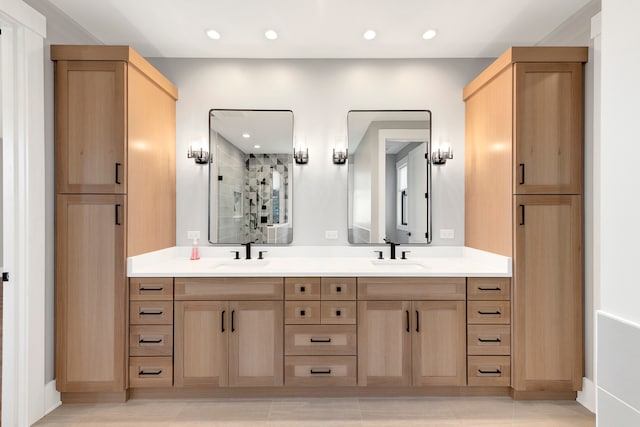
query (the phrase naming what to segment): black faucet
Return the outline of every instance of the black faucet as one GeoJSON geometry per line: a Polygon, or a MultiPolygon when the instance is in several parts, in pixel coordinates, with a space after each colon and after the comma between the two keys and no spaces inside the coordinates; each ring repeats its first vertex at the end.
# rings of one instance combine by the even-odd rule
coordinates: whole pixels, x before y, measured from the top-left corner
{"type": "Polygon", "coordinates": [[[389,244],[390,246],[390,259],[396,259],[396,247],[400,245],[401,244],[395,243],[387,239],[384,239],[385,243],[389,244]]]}
{"type": "Polygon", "coordinates": [[[244,243],[241,245],[245,246],[246,249],[245,254],[246,254],[245,256],[247,260],[251,259],[251,242],[246,242],[248,243],[244,243]]]}

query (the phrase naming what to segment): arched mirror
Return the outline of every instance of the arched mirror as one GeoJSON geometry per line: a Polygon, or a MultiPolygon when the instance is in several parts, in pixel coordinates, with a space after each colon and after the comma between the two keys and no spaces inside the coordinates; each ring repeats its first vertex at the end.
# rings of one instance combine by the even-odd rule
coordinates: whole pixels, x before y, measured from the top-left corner
{"type": "Polygon", "coordinates": [[[212,156],[209,172],[209,242],[214,243],[234,244],[250,242],[261,244],[291,244],[293,236],[292,221],[293,112],[288,110],[246,110],[212,109],[209,114],[210,152],[212,156]]]}
{"type": "Polygon", "coordinates": [[[428,157],[431,145],[431,112],[426,110],[412,111],[371,111],[356,110],[348,112],[348,241],[359,245],[363,243],[378,244],[387,240],[399,243],[431,243],[431,167],[428,157]]]}

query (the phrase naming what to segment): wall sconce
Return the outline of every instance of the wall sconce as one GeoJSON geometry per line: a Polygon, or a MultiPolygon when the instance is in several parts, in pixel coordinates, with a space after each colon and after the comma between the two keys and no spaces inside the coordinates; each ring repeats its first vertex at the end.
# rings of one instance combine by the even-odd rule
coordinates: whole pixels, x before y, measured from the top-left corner
{"type": "Polygon", "coordinates": [[[348,149],[347,149],[343,147],[333,148],[333,163],[338,165],[345,164],[348,158],[348,149]]]}
{"type": "Polygon", "coordinates": [[[208,164],[210,160],[210,157],[209,152],[201,148],[198,150],[193,150],[191,146],[190,146],[188,150],[187,157],[189,158],[193,158],[195,163],[198,164],[208,164]]]}
{"type": "Polygon", "coordinates": [[[308,147],[302,148],[298,148],[297,150],[294,146],[294,159],[296,164],[307,164],[308,162],[308,147]]]}
{"type": "Polygon", "coordinates": [[[444,165],[448,159],[453,159],[453,153],[451,148],[448,144],[444,144],[438,147],[432,152],[431,159],[432,164],[439,165],[444,165]]]}

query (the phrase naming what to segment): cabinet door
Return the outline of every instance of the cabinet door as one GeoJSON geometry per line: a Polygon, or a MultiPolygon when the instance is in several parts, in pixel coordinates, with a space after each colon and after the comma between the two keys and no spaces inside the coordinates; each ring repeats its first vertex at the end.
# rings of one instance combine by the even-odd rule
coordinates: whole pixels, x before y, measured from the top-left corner
{"type": "Polygon", "coordinates": [[[583,175],[582,169],[583,159],[582,153],[583,135],[583,65],[579,63],[520,63],[515,65],[515,104],[514,119],[515,123],[514,194],[581,194],[583,175]]]}
{"type": "Polygon", "coordinates": [[[411,304],[414,318],[412,344],[413,385],[433,385],[462,386],[466,385],[466,316],[465,303],[461,301],[416,301],[411,304]]]}
{"type": "Polygon", "coordinates": [[[359,301],[358,306],[358,386],[406,386],[410,384],[411,360],[411,330],[410,301],[359,301]]]}
{"type": "Polygon", "coordinates": [[[580,196],[516,196],[514,217],[516,221],[514,228],[515,243],[513,292],[514,296],[513,319],[514,337],[514,389],[519,390],[548,390],[565,391],[580,390],[583,370],[583,346],[582,337],[583,301],[582,202],[580,196]]]}
{"type": "Polygon", "coordinates": [[[126,314],[125,237],[126,197],[119,195],[57,195],[56,256],[56,369],[57,389],[62,392],[96,392],[123,391],[125,387],[125,345],[127,341],[126,314]]]}
{"type": "Polygon", "coordinates": [[[283,301],[236,301],[230,302],[231,318],[230,325],[231,329],[229,359],[229,385],[234,386],[278,386],[283,384],[283,301]]]}
{"type": "Polygon", "coordinates": [[[57,193],[126,193],[126,160],[125,156],[126,126],[125,116],[126,112],[126,67],[124,62],[98,61],[57,61],[55,82],[56,100],[55,108],[56,170],[57,193]]]}
{"type": "Polygon", "coordinates": [[[203,386],[219,387],[228,385],[228,336],[230,331],[228,303],[219,301],[176,301],[174,317],[175,321],[174,338],[174,382],[176,387],[203,386]]]}

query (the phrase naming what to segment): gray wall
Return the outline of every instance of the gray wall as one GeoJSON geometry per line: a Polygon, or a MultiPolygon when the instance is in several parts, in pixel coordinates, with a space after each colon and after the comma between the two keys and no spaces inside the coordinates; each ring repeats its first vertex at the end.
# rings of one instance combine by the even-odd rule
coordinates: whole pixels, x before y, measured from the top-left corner
{"type": "Polygon", "coordinates": [[[305,141],[309,148],[309,164],[293,166],[293,243],[317,245],[330,244],[347,244],[347,167],[333,164],[331,160],[332,146],[336,139],[345,141],[347,112],[352,109],[427,109],[432,111],[433,126],[432,139],[434,143],[449,142],[457,156],[444,167],[434,168],[434,245],[462,245],[464,241],[464,105],[461,94],[462,88],[490,63],[490,59],[330,60],[173,59],[152,57],[151,62],[179,87],[177,109],[177,245],[188,245],[187,230],[200,230],[202,236],[207,234],[207,169],[186,158],[187,147],[196,141],[206,144],[208,137],[207,112],[212,108],[269,109],[291,109],[294,114],[294,132],[296,140],[305,141]],[[455,240],[439,240],[439,228],[455,229],[455,240]],[[325,230],[338,230],[338,240],[325,240],[325,230]]]}

